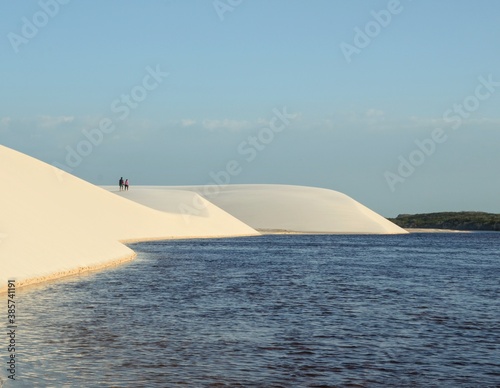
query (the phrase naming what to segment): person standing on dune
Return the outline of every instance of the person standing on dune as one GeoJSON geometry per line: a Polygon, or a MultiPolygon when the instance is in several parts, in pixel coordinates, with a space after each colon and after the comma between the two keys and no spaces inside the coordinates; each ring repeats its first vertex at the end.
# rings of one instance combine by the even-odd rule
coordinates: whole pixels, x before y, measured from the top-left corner
{"type": "Polygon", "coordinates": [[[119,181],[119,190],[122,191],[124,187],[124,181],[122,176],[119,181]]]}
{"type": "Polygon", "coordinates": [[[129,181],[130,180],[126,179],[124,185],[126,191],[128,191],[129,187],[129,181]]]}

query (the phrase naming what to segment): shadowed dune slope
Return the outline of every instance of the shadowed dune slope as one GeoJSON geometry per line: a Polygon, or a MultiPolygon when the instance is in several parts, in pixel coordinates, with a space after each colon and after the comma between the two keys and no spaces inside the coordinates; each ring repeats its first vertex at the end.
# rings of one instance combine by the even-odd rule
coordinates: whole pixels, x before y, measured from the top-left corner
{"type": "MultiPolygon", "coordinates": [[[[336,191],[320,188],[284,185],[269,185],[251,184],[249,185],[203,186],[166,187],[158,186],[134,186],[131,191],[122,193],[120,195],[154,208],[202,215],[202,211],[197,208],[196,202],[180,202],[176,191],[183,192],[188,191],[197,192],[203,197],[252,227],[260,230],[314,233],[404,234],[408,232],[346,195],[336,191]]],[[[108,187],[111,191],[117,189],[108,187]]]]}

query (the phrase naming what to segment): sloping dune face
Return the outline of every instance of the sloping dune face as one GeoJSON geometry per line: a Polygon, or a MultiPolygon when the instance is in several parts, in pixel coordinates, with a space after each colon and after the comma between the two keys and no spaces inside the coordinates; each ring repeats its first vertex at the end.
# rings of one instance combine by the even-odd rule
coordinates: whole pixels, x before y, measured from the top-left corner
{"type": "Polygon", "coordinates": [[[258,234],[255,230],[191,191],[178,193],[179,200],[188,203],[196,202],[202,211],[200,215],[174,213],[153,209],[118,196],[35,159],[0,145],[0,180],[2,187],[0,197],[0,292],[5,291],[8,279],[15,279],[19,286],[51,279],[91,269],[101,268],[133,257],[135,253],[119,241],[176,238],[233,236],[258,234]]]}
{"type": "Polygon", "coordinates": [[[138,187],[133,188],[136,194],[128,193],[121,194],[140,203],[159,209],[163,206],[169,207],[172,211],[176,211],[196,214],[197,210],[196,204],[192,202],[184,203],[177,200],[175,190],[196,192],[208,200],[257,230],[300,232],[305,233],[343,233],[376,234],[406,234],[406,231],[348,196],[336,191],[325,189],[299,186],[279,185],[228,185],[226,186],[138,187]]]}
{"type": "Polygon", "coordinates": [[[212,189],[213,194],[205,195],[206,198],[254,228],[265,230],[277,230],[315,233],[352,233],[385,234],[406,234],[406,231],[345,194],[331,190],[319,188],[283,185],[236,185],[232,186],[221,187],[219,195],[212,189]]]}

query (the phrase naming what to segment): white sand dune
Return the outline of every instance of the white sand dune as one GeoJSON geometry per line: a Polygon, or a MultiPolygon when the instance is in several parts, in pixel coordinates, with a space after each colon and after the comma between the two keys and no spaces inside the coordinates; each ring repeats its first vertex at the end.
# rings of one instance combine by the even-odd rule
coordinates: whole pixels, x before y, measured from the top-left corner
{"type": "Polygon", "coordinates": [[[47,164],[0,145],[0,180],[2,187],[0,198],[0,292],[5,292],[8,279],[15,279],[18,286],[27,285],[116,264],[134,258],[134,252],[121,242],[176,238],[228,237],[260,234],[255,230],[310,233],[368,233],[387,234],[407,232],[344,194],[330,190],[306,187],[279,185],[244,185],[169,187],[135,186],[126,192],[119,192],[116,187],[100,188],[47,164]]]}
{"type": "Polygon", "coordinates": [[[0,180],[2,187],[0,197],[0,292],[5,291],[8,279],[15,279],[18,286],[30,284],[115,264],[133,258],[134,252],[119,241],[179,238],[259,235],[255,230],[191,191],[177,191],[176,202],[197,203],[201,209],[199,215],[185,215],[170,211],[166,208],[155,210],[120,197],[33,158],[0,145],[0,180]]]}
{"type": "MultiPolygon", "coordinates": [[[[246,185],[163,187],[159,186],[139,186],[133,187],[132,191],[119,193],[123,196],[153,208],[172,212],[200,214],[195,202],[182,202],[186,197],[181,198],[177,192],[193,191],[252,227],[262,231],[273,231],[307,233],[347,233],[370,234],[406,234],[406,231],[348,196],[336,191],[325,189],[309,187],[284,185],[253,185],[246,185]]],[[[115,188],[105,187],[111,191],[115,188]]]]}

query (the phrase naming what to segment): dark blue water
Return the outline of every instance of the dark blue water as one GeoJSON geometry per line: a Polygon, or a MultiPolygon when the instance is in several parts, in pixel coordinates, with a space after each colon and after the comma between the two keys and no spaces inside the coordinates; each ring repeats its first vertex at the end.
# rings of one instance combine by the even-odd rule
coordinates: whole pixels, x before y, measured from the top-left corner
{"type": "Polygon", "coordinates": [[[70,279],[18,292],[18,386],[58,387],[62,386],[155,387],[280,387],[465,386],[500,386],[500,233],[472,234],[416,234],[404,236],[381,236],[295,235],[229,239],[174,241],[135,244],[131,247],[138,252],[138,260],[108,271],[70,279]]]}

